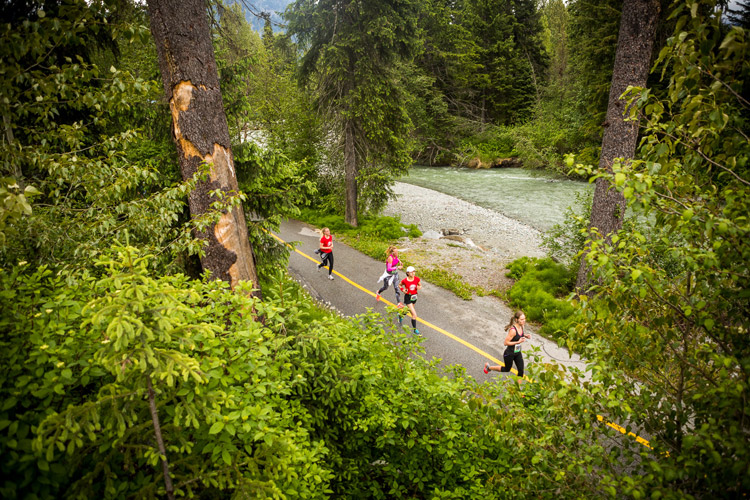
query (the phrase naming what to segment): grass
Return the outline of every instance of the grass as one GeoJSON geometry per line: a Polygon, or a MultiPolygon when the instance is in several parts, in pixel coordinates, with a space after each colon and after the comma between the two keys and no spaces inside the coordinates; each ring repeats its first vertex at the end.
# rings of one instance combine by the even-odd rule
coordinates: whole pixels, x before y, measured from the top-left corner
{"type": "Polygon", "coordinates": [[[450,291],[463,300],[471,300],[474,293],[480,295],[485,291],[480,287],[472,286],[464,282],[459,275],[439,268],[422,268],[420,271],[420,276],[431,283],[450,291]]]}
{"type": "Polygon", "coordinates": [[[529,320],[542,324],[539,333],[558,340],[565,335],[572,323],[574,307],[564,298],[572,291],[575,277],[573,272],[565,266],[557,263],[549,258],[542,259],[523,257],[512,262],[508,267],[509,271],[506,276],[517,280],[507,293],[507,298],[512,306],[522,309],[529,320]]]}

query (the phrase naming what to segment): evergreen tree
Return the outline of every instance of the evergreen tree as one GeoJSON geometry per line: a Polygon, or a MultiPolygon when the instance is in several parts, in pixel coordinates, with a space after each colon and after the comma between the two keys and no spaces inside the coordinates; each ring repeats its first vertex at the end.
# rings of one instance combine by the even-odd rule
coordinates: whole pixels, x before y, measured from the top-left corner
{"type": "MultiPolygon", "coordinates": [[[[588,117],[585,122],[585,130],[588,141],[598,149],[601,139],[602,124],[605,120],[612,70],[614,64],[621,13],[622,0],[602,0],[598,2],[591,2],[584,0],[572,0],[568,7],[570,18],[569,32],[570,50],[570,60],[574,91],[577,95],[576,103],[579,113],[588,117]]],[[[598,161],[598,155],[588,154],[585,160],[594,162],[598,161]]]]}
{"type": "Polygon", "coordinates": [[[464,27],[470,31],[478,48],[476,61],[481,68],[474,76],[473,88],[477,89],[480,106],[479,120],[483,123],[507,124],[517,122],[527,117],[537,97],[536,77],[534,63],[541,69],[543,64],[540,35],[541,27],[534,3],[522,2],[518,4],[507,0],[467,0],[463,16],[464,27]]]}
{"type": "Polygon", "coordinates": [[[319,110],[328,118],[334,150],[328,161],[333,165],[343,165],[344,177],[345,221],[353,226],[357,225],[360,205],[377,208],[383,204],[387,196],[387,187],[395,173],[403,172],[410,162],[407,136],[412,125],[401,100],[402,89],[396,70],[401,59],[410,57],[415,52],[417,1],[405,0],[384,5],[376,1],[297,0],[286,12],[289,35],[297,37],[304,52],[301,63],[301,76],[308,81],[314,76],[319,110]],[[359,195],[363,193],[367,196],[360,204],[359,195]]]}
{"type": "Polygon", "coordinates": [[[545,4],[543,11],[543,17],[548,35],[545,39],[545,48],[550,57],[549,71],[547,82],[547,91],[561,102],[566,96],[572,94],[569,65],[569,47],[568,34],[570,19],[567,7],[562,0],[551,0],[545,4]]]}
{"type": "Polygon", "coordinates": [[[474,37],[461,21],[462,3],[451,0],[427,0],[420,14],[420,51],[415,59],[413,68],[405,68],[407,86],[411,96],[409,113],[415,126],[417,158],[428,163],[449,163],[453,159],[450,153],[464,137],[473,135],[478,128],[473,124],[481,121],[481,103],[476,89],[472,87],[476,75],[481,69],[477,59],[478,46],[474,37]]]}

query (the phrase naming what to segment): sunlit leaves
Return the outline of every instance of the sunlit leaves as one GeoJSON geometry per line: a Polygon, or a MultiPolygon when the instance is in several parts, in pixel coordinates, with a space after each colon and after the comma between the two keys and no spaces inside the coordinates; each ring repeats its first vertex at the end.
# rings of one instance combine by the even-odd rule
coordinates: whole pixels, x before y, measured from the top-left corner
{"type": "Polygon", "coordinates": [[[598,360],[604,370],[596,372],[595,379],[611,388],[615,383],[605,370],[616,372],[630,384],[616,384],[636,415],[630,416],[653,435],[652,445],[670,453],[648,463],[653,472],[639,484],[623,482],[623,488],[633,496],[651,494],[668,498],[689,494],[701,496],[718,488],[730,497],[749,487],[744,471],[750,461],[745,437],[747,417],[743,402],[747,395],[748,348],[743,334],[749,327],[745,291],[750,285],[747,263],[750,259],[749,184],[747,162],[750,157],[750,144],[742,130],[747,128],[747,104],[740,95],[740,83],[750,75],[749,45],[742,30],[727,28],[731,36],[723,34],[710,2],[680,2],[677,7],[678,29],[660,54],[659,62],[671,84],[664,96],[632,89],[629,96],[636,104],[630,114],[638,113],[646,124],[638,160],[618,167],[608,180],[624,193],[641,229],[622,231],[611,247],[597,246],[590,260],[601,280],[595,301],[582,300],[586,317],[573,336],[587,355],[598,360]]]}

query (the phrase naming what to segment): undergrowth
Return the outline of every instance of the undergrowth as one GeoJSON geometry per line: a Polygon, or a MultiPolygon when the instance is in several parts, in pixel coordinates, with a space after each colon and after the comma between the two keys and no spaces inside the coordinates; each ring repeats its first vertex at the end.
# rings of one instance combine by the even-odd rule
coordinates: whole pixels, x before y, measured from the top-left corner
{"type": "Polygon", "coordinates": [[[574,308],[565,298],[572,290],[575,278],[574,273],[567,267],[548,258],[539,259],[523,257],[512,262],[508,267],[509,271],[506,276],[516,280],[514,284],[507,292],[507,297],[511,305],[523,310],[529,320],[541,323],[540,334],[557,339],[563,336],[572,324],[574,308]]]}

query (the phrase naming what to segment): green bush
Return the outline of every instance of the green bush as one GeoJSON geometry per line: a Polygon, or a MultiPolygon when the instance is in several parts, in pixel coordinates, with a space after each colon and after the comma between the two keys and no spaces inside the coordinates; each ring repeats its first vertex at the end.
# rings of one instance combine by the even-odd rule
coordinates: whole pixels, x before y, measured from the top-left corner
{"type": "Polygon", "coordinates": [[[458,153],[462,158],[467,159],[474,157],[478,157],[484,162],[491,162],[496,159],[501,158],[516,157],[518,153],[515,148],[515,139],[505,128],[495,127],[484,133],[472,136],[463,140],[458,147],[458,153]]]}
{"type": "Polygon", "coordinates": [[[559,264],[548,258],[542,259],[523,257],[512,262],[508,267],[507,276],[517,280],[508,291],[507,295],[510,302],[513,306],[523,310],[529,320],[543,323],[539,333],[559,338],[562,332],[566,332],[571,323],[574,312],[573,306],[564,298],[572,289],[575,276],[566,266],[559,264]]]}
{"type": "Polygon", "coordinates": [[[550,257],[569,266],[572,270],[577,270],[580,264],[579,252],[583,251],[588,235],[588,225],[591,218],[591,209],[593,197],[593,190],[588,190],[581,193],[576,193],[574,204],[565,210],[565,218],[563,224],[556,224],[543,235],[543,246],[550,257]]]}
{"type": "Polygon", "coordinates": [[[9,305],[0,311],[0,397],[0,462],[3,472],[0,493],[5,498],[149,498],[166,496],[161,461],[166,457],[176,496],[207,498],[402,498],[499,499],[510,487],[521,488],[527,498],[537,498],[554,489],[556,497],[577,496],[588,487],[587,464],[606,468],[608,461],[593,445],[592,430],[581,430],[557,391],[527,388],[528,400],[522,399],[518,388],[489,384],[480,387],[457,366],[435,370],[436,362],[422,358],[417,338],[392,329],[375,314],[345,320],[316,307],[299,286],[281,273],[266,287],[263,301],[229,290],[224,282],[200,282],[181,276],[151,277],[149,260],[132,248],[122,248],[99,262],[103,268],[97,280],[89,272],[64,274],[23,264],[0,274],[0,293],[9,305]],[[163,456],[157,449],[150,401],[154,401],[166,450],[163,456]],[[561,491],[554,478],[559,462],[583,472],[565,472],[567,490],[561,491]],[[506,432],[509,414],[513,415],[513,432],[506,432]],[[508,470],[515,461],[528,466],[508,470]]]}
{"type": "Polygon", "coordinates": [[[314,209],[308,208],[301,210],[300,219],[319,228],[328,227],[332,232],[351,237],[365,237],[376,238],[386,241],[394,241],[406,236],[414,238],[422,235],[416,225],[403,225],[398,217],[368,215],[360,218],[358,227],[354,227],[345,222],[344,216],[326,213],[314,209]]]}

